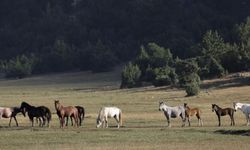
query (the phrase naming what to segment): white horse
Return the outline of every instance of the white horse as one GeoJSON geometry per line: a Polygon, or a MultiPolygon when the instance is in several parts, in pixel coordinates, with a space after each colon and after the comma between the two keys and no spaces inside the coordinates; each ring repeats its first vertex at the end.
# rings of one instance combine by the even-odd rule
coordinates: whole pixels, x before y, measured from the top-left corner
{"type": "Polygon", "coordinates": [[[178,118],[176,117],[180,116],[182,120],[182,127],[186,126],[185,125],[186,116],[185,115],[185,110],[184,106],[177,106],[173,107],[167,106],[165,102],[159,102],[159,111],[163,111],[167,120],[168,124],[168,127],[171,127],[170,118],[178,118]]]}
{"type": "Polygon", "coordinates": [[[116,119],[118,125],[117,126],[118,129],[121,125],[122,127],[122,113],[121,109],[120,109],[116,107],[102,107],[99,112],[99,114],[97,118],[97,126],[95,127],[99,128],[102,125],[103,128],[103,125],[107,125],[104,127],[108,128],[108,118],[115,118],[115,121],[116,119]]]}
{"type": "Polygon", "coordinates": [[[244,103],[240,103],[236,102],[238,103],[233,103],[235,111],[239,109],[245,114],[247,123],[246,125],[248,126],[250,123],[250,104],[244,103]]]}

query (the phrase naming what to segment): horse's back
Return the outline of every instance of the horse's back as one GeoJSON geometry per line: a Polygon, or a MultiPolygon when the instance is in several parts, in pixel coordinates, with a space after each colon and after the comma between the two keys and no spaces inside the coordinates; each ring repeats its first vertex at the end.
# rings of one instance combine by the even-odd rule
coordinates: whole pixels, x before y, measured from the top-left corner
{"type": "Polygon", "coordinates": [[[116,107],[104,107],[103,110],[104,108],[104,113],[108,115],[110,117],[114,117],[115,115],[119,115],[121,111],[122,110],[116,107]]]}
{"type": "Polygon", "coordinates": [[[250,112],[250,105],[243,105],[242,107],[242,111],[249,114],[250,112]]]}

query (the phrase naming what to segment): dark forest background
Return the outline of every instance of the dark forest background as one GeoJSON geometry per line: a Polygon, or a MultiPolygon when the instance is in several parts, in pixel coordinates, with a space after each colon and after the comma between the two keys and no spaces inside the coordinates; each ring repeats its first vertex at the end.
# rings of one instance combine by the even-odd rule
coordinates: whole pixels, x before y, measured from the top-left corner
{"type": "Polygon", "coordinates": [[[74,70],[92,70],[93,72],[108,71],[114,66],[120,63],[136,60],[142,51],[143,47],[149,44],[163,47],[170,50],[172,59],[186,60],[195,58],[199,59],[204,56],[209,57],[209,62],[221,63],[225,70],[230,72],[247,70],[249,66],[250,32],[250,22],[247,18],[250,14],[250,1],[246,0],[0,0],[0,57],[1,71],[6,73],[7,77],[17,76],[22,77],[30,74],[74,70]],[[240,61],[234,66],[228,65],[229,63],[240,61]],[[217,55],[221,53],[227,53],[227,55],[217,55]],[[218,43],[223,44],[218,46],[218,43]]]}

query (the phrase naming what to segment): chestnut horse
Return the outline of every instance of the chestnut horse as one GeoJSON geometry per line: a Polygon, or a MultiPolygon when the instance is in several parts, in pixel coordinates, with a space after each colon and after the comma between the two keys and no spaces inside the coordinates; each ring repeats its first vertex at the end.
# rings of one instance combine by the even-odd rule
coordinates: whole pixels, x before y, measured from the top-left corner
{"type": "MultiPolygon", "coordinates": [[[[84,120],[85,115],[85,111],[84,107],[80,106],[74,106],[77,108],[78,112],[79,126],[83,125],[82,124],[83,119],[84,120]]],[[[73,123],[72,116],[70,117],[72,125],[73,127],[73,123]]],[[[67,127],[68,125],[68,118],[67,116],[66,125],[67,127]]]]}
{"type": "Polygon", "coordinates": [[[18,126],[18,123],[16,117],[17,113],[21,112],[20,108],[18,107],[9,107],[11,108],[7,107],[0,107],[0,119],[3,118],[10,118],[9,125],[10,127],[11,125],[11,121],[13,117],[16,123],[16,126],[18,126]]]}
{"type": "Polygon", "coordinates": [[[60,123],[60,127],[63,128],[64,126],[65,117],[71,117],[71,116],[73,117],[75,121],[75,125],[78,126],[78,112],[77,108],[73,107],[74,106],[69,106],[65,107],[61,104],[60,104],[59,100],[55,100],[55,108],[57,112],[58,118],[59,116],[60,123]]]}
{"type": "Polygon", "coordinates": [[[231,126],[234,126],[235,125],[234,118],[234,113],[235,109],[231,108],[225,108],[223,109],[218,106],[219,105],[213,104],[212,105],[212,112],[213,112],[215,111],[218,118],[219,123],[218,126],[221,126],[221,121],[220,117],[222,116],[229,115],[231,120],[231,126]]]}
{"type": "Polygon", "coordinates": [[[198,126],[203,126],[203,121],[201,119],[201,110],[198,108],[191,108],[186,104],[188,103],[184,103],[185,112],[189,125],[190,126],[191,126],[190,123],[190,117],[196,115],[196,116],[198,120],[198,126]]]}

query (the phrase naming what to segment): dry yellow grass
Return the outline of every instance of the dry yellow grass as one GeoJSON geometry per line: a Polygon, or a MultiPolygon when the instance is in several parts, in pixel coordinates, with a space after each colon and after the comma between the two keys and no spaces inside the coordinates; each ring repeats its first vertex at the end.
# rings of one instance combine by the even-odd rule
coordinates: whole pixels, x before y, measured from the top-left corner
{"type": "MultiPolygon", "coordinates": [[[[246,102],[250,103],[250,93],[249,78],[248,74],[238,77],[230,76],[223,79],[203,81],[203,88],[198,96],[190,97],[185,97],[185,91],[178,89],[167,87],[156,88],[150,87],[119,90],[120,78],[120,71],[119,69],[111,73],[99,74],[93,74],[89,72],[82,72],[46,75],[19,80],[0,80],[0,105],[8,107],[13,106],[18,106],[23,100],[35,106],[44,105],[50,108],[53,114],[51,124],[51,128],[30,127],[30,123],[27,117],[25,119],[21,114],[17,117],[21,127],[15,127],[14,121],[11,128],[7,127],[9,119],[0,119],[0,130],[1,134],[0,141],[1,149],[105,149],[204,149],[237,149],[240,145],[240,149],[250,149],[249,136],[235,135],[226,135],[213,132],[219,130],[250,130],[245,125],[246,122],[243,114],[239,110],[235,114],[236,127],[229,127],[230,121],[228,116],[222,118],[222,127],[217,127],[218,122],[217,117],[211,110],[211,104],[215,103],[222,107],[232,107],[232,102],[246,102]],[[192,118],[191,123],[192,127],[187,127],[181,128],[181,119],[172,119],[172,128],[166,128],[166,120],[162,112],[158,112],[158,102],[164,100],[171,106],[178,105],[182,105],[185,101],[191,107],[197,107],[201,108],[204,127],[197,127],[197,118],[192,118]],[[64,129],[59,129],[59,122],[55,113],[54,104],[54,99],[60,99],[62,104],[67,105],[83,105],[86,109],[86,118],[84,121],[83,126],[78,128],[68,127],[64,129]],[[97,114],[101,106],[119,106],[123,111],[124,127],[119,130],[115,128],[103,129],[96,129],[95,126],[97,114]]],[[[115,126],[116,124],[114,120],[110,119],[110,125],[115,126]]]]}

